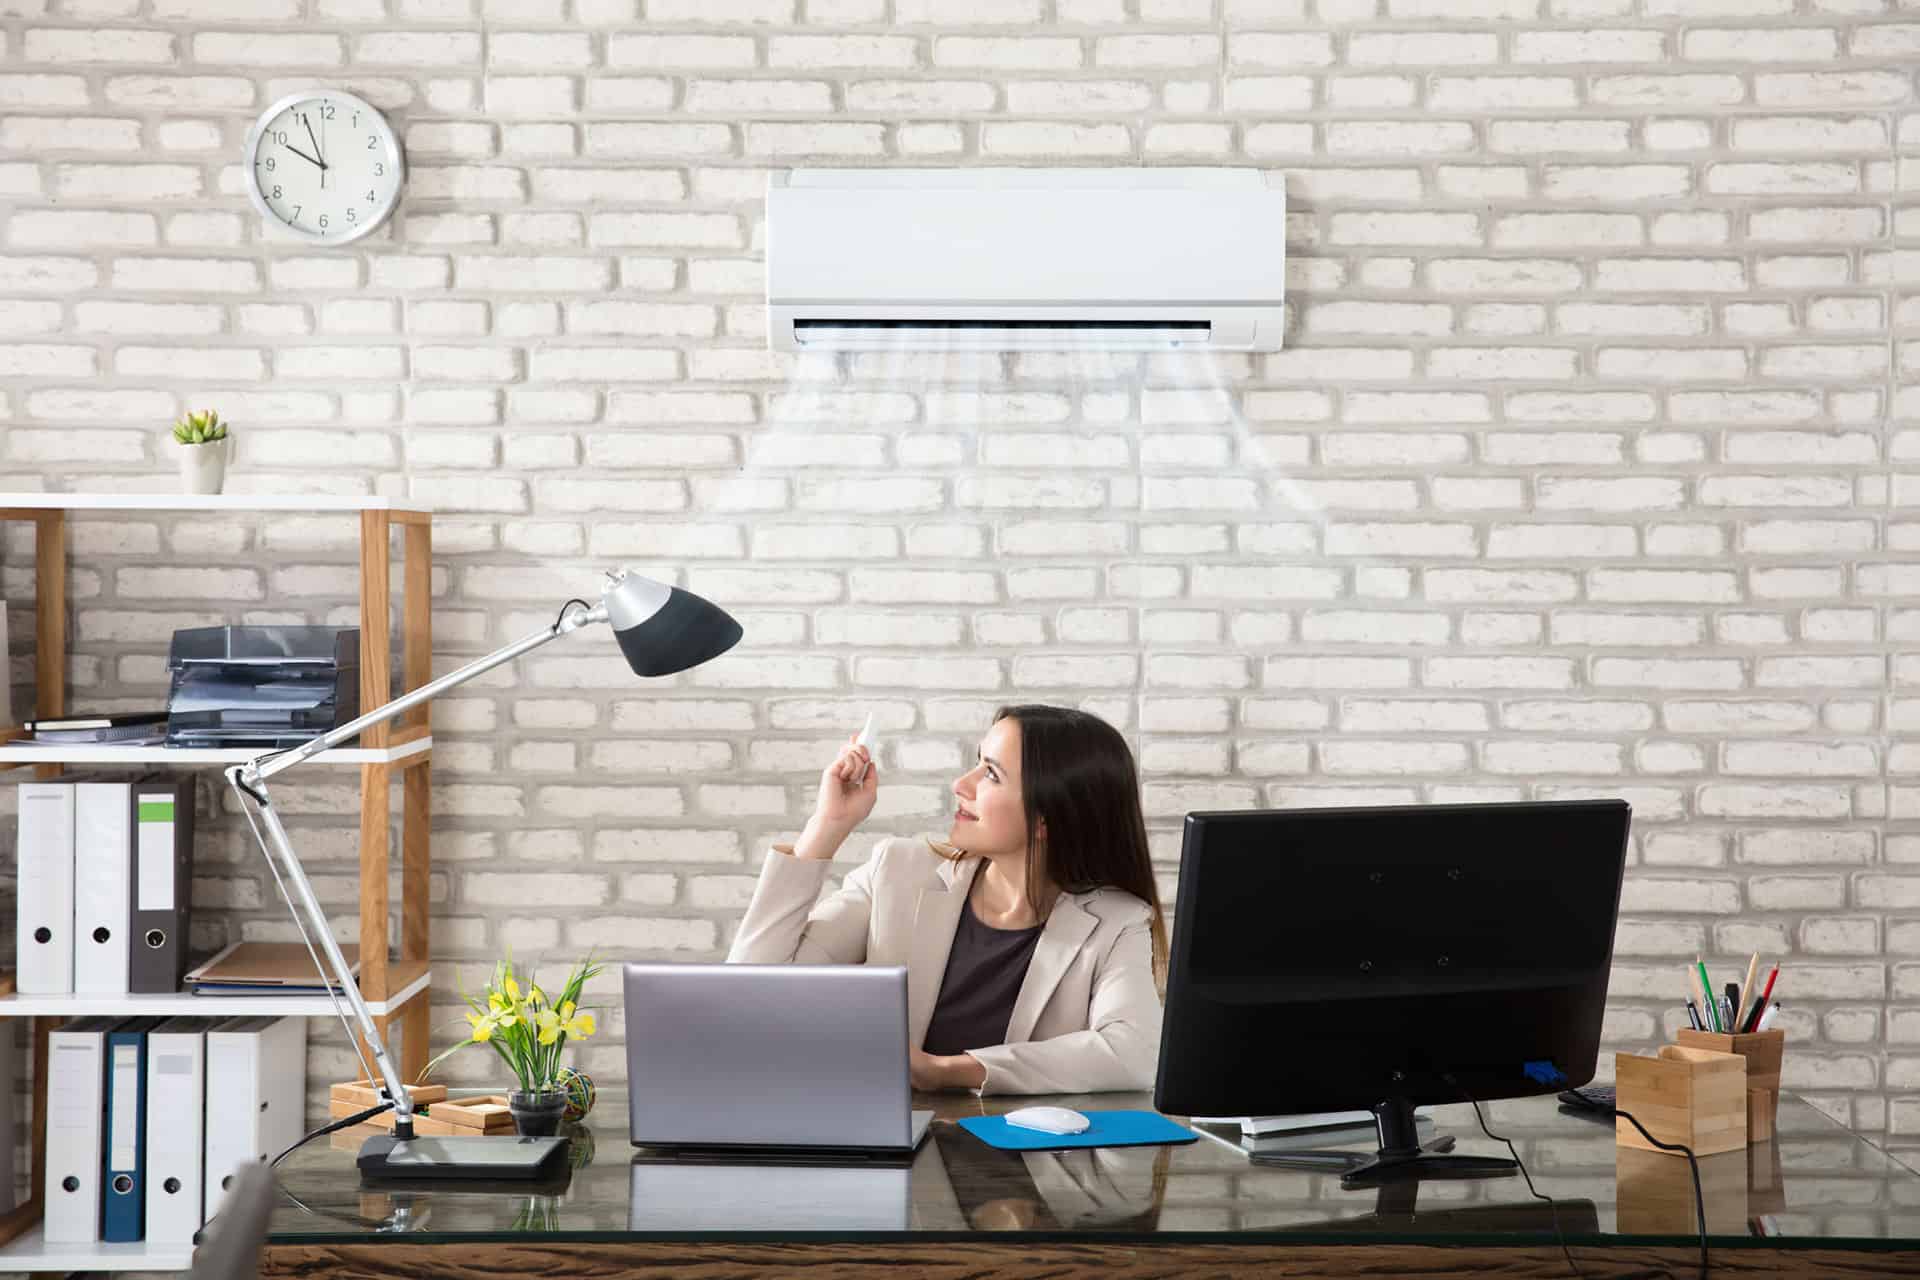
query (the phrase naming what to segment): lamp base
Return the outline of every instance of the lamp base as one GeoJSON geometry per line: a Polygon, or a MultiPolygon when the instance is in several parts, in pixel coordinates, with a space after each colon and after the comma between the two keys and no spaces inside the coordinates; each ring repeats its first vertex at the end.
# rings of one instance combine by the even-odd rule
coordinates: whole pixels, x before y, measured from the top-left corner
{"type": "Polygon", "coordinates": [[[400,1140],[390,1133],[371,1135],[361,1147],[356,1164],[363,1179],[431,1181],[448,1180],[536,1181],[553,1177],[566,1170],[567,1137],[429,1136],[400,1140]]]}

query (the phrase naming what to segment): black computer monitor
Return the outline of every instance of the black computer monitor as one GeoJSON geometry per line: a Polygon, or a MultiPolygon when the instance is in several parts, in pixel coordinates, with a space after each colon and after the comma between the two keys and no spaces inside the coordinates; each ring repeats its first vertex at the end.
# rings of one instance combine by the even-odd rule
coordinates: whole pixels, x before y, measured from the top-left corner
{"type": "Polygon", "coordinates": [[[1380,1152],[1340,1166],[1350,1186],[1401,1176],[1478,1176],[1511,1171],[1512,1161],[1432,1154],[1451,1146],[1450,1138],[1420,1148],[1412,1107],[1552,1092],[1591,1081],[1598,1053],[1630,818],[1626,802],[1609,800],[1198,813],[1186,818],[1156,1087],[1155,1108],[1175,1115],[1239,1116],[1368,1109],[1377,1117],[1380,1152]]]}

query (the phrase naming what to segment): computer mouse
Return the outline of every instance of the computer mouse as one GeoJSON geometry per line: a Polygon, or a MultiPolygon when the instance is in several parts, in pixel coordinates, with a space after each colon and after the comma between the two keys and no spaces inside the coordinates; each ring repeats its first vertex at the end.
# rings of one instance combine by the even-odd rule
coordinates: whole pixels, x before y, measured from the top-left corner
{"type": "Polygon", "coordinates": [[[1090,1121],[1085,1115],[1066,1108],[1050,1106],[1035,1106],[1012,1111],[1003,1117],[1008,1125],[1056,1134],[1075,1134],[1083,1132],[1090,1128],[1090,1121]]]}

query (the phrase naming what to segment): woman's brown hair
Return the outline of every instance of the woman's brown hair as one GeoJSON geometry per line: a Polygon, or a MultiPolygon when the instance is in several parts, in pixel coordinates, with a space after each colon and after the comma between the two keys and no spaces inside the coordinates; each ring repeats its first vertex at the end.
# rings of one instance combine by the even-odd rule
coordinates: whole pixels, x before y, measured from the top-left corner
{"type": "Polygon", "coordinates": [[[1153,872],[1134,758],[1122,734],[1101,718],[1072,708],[1027,704],[1001,707],[993,720],[1014,719],[1020,734],[1021,783],[1029,848],[1026,894],[1037,911],[1051,902],[1053,889],[1074,893],[1112,886],[1149,904],[1153,971],[1157,985],[1164,990],[1168,951],[1165,921],[1153,872]],[[1046,838],[1035,837],[1044,820],[1046,838]]]}

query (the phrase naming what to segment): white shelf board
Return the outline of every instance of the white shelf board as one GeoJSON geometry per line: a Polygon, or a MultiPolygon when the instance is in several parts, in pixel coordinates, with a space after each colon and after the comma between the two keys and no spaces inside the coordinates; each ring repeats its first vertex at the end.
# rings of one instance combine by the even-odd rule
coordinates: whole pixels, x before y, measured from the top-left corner
{"type": "Polygon", "coordinates": [[[51,1244],[45,1241],[43,1224],[36,1224],[13,1241],[0,1246],[0,1272],[38,1272],[185,1271],[191,1267],[192,1245],[147,1243],[51,1244]]]}
{"type": "Polygon", "coordinates": [[[0,493],[0,508],[82,510],[166,510],[355,512],[366,511],[432,512],[429,504],[383,497],[321,494],[234,494],[200,495],[160,493],[54,493],[44,492],[0,493]]]}
{"type": "MultiPolygon", "coordinates": [[[[97,1016],[333,1016],[334,1006],[326,995],[245,995],[199,996],[186,992],[159,994],[99,995],[35,995],[14,993],[0,996],[0,1018],[43,1016],[72,1017],[97,1016]]],[[[368,1001],[369,1011],[378,1017],[396,1009],[430,982],[430,973],[423,973],[387,1001],[368,1001]]],[[[352,1013],[342,997],[341,1007],[352,1013]]]]}
{"type": "MultiPolygon", "coordinates": [[[[161,746],[75,745],[19,745],[8,743],[0,746],[0,763],[142,764],[153,763],[186,766],[242,763],[273,749],[253,748],[177,748],[161,746]]],[[[431,749],[431,736],[415,739],[395,747],[379,749],[343,748],[319,753],[305,763],[348,765],[395,763],[431,749]]]]}

